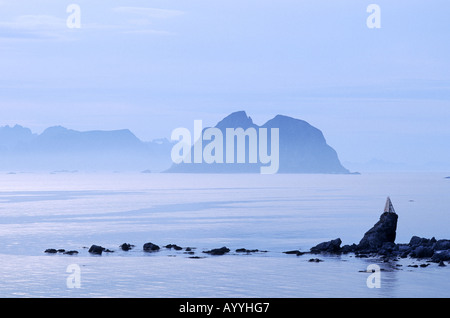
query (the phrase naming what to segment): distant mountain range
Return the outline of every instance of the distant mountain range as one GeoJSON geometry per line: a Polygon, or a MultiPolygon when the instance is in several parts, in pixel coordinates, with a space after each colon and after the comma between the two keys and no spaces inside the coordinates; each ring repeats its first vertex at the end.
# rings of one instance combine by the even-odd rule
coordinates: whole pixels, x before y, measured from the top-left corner
{"type": "Polygon", "coordinates": [[[170,152],[173,144],[166,139],[155,140],[151,142],[144,142],[138,139],[129,129],[109,131],[93,131],[81,132],[58,126],[48,128],[40,134],[33,134],[30,129],[17,125],[13,127],[0,127],[0,170],[7,171],[33,171],[40,170],[51,171],[72,170],[89,171],[138,171],[142,170],[161,171],[167,169],[171,164],[170,152]]]}
{"type": "MultiPolygon", "coordinates": [[[[233,164],[205,163],[187,163],[173,164],[171,157],[171,151],[175,143],[166,139],[160,139],[149,142],[140,141],[129,129],[109,131],[91,131],[81,132],[58,126],[48,128],[40,134],[33,133],[30,129],[17,125],[13,127],[8,126],[0,127],[0,171],[121,171],[134,171],[157,172],[164,171],[174,173],[242,173],[258,172],[262,163],[237,163],[233,164]]],[[[225,133],[226,128],[268,128],[279,128],[279,173],[334,173],[345,174],[350,172],[340,164],[336,151],[328,145],[321,131],[304,121],[285,116],[278,115],[261,126],[254,124],[252,120],[243,110],[231,114],[219,122],[215,127],[225,133]]],[[[245,153],[248,157],[248,145],[245,153]]]]}

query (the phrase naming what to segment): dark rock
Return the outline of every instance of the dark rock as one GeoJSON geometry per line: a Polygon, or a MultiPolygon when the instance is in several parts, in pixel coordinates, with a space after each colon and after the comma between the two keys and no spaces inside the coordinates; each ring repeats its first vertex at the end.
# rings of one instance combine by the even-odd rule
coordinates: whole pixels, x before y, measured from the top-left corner
{"type": "Polygon", "coordinates": [[[161,248],[157,245],[150,242],[143,244],[143,250],[147,252],[153,252],[161,250],[159,249],[161,248]]]}
{"type": "Polygon", "coordinates": [[[171,244],[164,246],[169,249],[173,249],[172,248],[178,251],[178,250],[182,250],[183,248],[175,244],[171,244]]]}
{"type": "Polygon", "coordinates": [[[449,261],[450,259],[450,248],[449,250],[441,251],[437,251],[432,255],[431,260],[433,262],[449,261]]]}
{"type": "Polygon", "coordinates": [[[342,242],[340,238],[339,238],[326,242],[320,243],[310,249],[311,253],[339,253],[340,251],[340,246],[342,242]]]}
{"type": "Polygon", "coordinates": [[[357,250],[370,252],[369,251],[375,252],[386,242],[395,243],[398,215],[394,212],[384,212],[380,217],[380,219],[370,230],[366,232],[364,236],[359,243],[357,247],[357,250]]]}
{"type": "Polygon", "coordinates": [[[350,253],[352,253],[356,251],[357,247],[357,245],[353,243],[352,245],[345,245],[341,247],[341,253],[345,254],[350,253]]]}
{"type": "Polygon", "coordinates": [[[410,246],[406,244],[398,244],[397,243],[396,248],[399,252],[400,253],[406,253],[404,252],[408,253],[412,251],[410,250],[412,250],[410,246]]]}
{"type": "Polygon", "coordinates": [[[106,249],[101,246],[96,245],[92,245],[89,249],[89,251],[87,252],[94,254],[101,255],[102,253],[102,252],[106,249]]]}
{"type": "Polygon", "coordinates": [[[440,261],[438,266],[443,267],[445,267],[446,266],[442,260],[440,261]]]}
{"type": "Polygon", "coordinates": [[[404,252],[400,254],[400,257],[403,258],[407,258],[409,253],[410,252],[404,252]]]}
{"type": "Polygon", "coordinates": [[[426,240],[428,239],[421,238],[417,236],[413,236],[410,240],[409,244],[407,244],[411,247],[416,247],[422,244],[422,240],[426,240]]]}
{"type": "Polygon", "coordinates": [[[413,265],[408,265],[408,267],[412,267],[416,268],[419,266],[415,264],[413,265]]]}
{"type": "Polygon", "coordinates": [[[290,251],[286,251],[282,253],[287,254],[294,254],[298,256],[300,256],[304,254],[305,254],[305,253],[298,250],[292,250],[290,251]]]}
{"type": "Polygon", "coordinates": [[[419,258],[423,258],[432,257],[434,253],[434,251],[432,247],[428,246],[418,246],[412,251],[410,256],[412,257],[419,258]]]}
{"type": "Polygon", "coordinates": [[[319,262],[323,262],[323,260],[316,258],[312,258],[307,261],[309,262],[314,262],[318,263],[319,262]]]}
{"type": "Polygon", "coordinates": [[[397,249],[398,249],[398,247],[395,243],[391,242],[384,242],[381,247],[381,248],[391,252],[397,249]]]}
{"type": "Polygon", "coordinates": [[[424,246],[430,247],[428,246],[433,246],[433,244],[437,242],[435,238],[434,237],[430,239],[413,236],[410,241],[408,245],[413,248],[420,246],[424,246]]]}
{"type": "Polygon", "coordinates": [[[435,251],[444,250],[449,250],[450,248],[450,240],[446,239],[442,239],[437,241],[434,247],[435,251]]]}
{"type": "Polygon", "coordinates": [[[420,264],[420,268],[421,267],[423,268],[428,266],[431,264],[423,263],[425,264],[420,264]]]}
{"type": "Polygon", "coordinates": [[[267,251],[255,249],[251,249],[241,248],[240,249],[236,249],[236,252],[239,253],[244,253],[248,254],[253,253],[266,253],[267,251]]]}
{"type": "Polygon", "coordinates": [[[62,253],[68,255],[73,255],[78,254],[78,251],[74,250],[69,250],[71,251],[66,251],[62,253]]]}
{"type": "Polygon", "coordinates": [[[380,248],[379,248],[377,253],[381,255],[388,256],[394,256],[394,251],[397,247],[396,244],[395,244],[391,242],[384,242],[380,248]]]}
{"type": "Polygon", "coordinates": [[[51,249],[47,249],[43,252],[51,254],[57,253],[57,250],[55,249],[49,248],[51,249]]]}
{"type": "Polygon", "coordinates": [[[111,253],[115,252],[114,251],[109,249],[104,249],[104,252],[111,253]]]}
{"type": "Polygon", "coordinates": [[[131,250],[134,246],[134,245],[128,243],[124,243],[120,245],[120,247],[123,251],[127,251],[131,250]]]}
{"type": "Polygon", "coordinates": [[[65,251],[65,249],[58,249],[57,251],[60,253],[64,253],[65,251]]]}
{"type": "Polygon", "coordinates": [[[230,249],[224,246],[224,247],[214,249],[207,251],[203,251],[203,253],[205,253],[213,255],[223,255],[229,252],[230,250],[230,249]]]}

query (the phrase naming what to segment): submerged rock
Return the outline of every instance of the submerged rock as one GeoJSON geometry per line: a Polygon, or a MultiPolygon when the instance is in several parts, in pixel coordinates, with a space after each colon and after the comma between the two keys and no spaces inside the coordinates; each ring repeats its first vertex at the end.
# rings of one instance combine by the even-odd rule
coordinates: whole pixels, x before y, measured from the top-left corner
{"type": "Polygon", "coordinates": [[[169,244],[165,246],[165,248],[172,249],[172,248],[178,251],[178,250],[182,250],[183,248],[175,244],[169,244]]]}
{"type": "Polygon", "coordinates": [[[128,243],[124,243],[120,245],[120,247],[123,251],[127,251],[132,249],[135,246],[133,245],[128,243]]]}
{"type": "Polygon", "coordinates": [[[333,240],[326,242],[321,243],[315,246],[310,249],[311,253],[340,253],[341,249],[340,246],[342,242],[340,238],[338,238],[333,240]]]}
{"type": "Polygon", "coordinates": [[[101,255],[102,253],[102,252],[106,249],[101,246],[96,245],[92,245],[89,249],[88,252],[92,254],[101,255]]]}
{"type": "Polygon", "coordinates": [[[153,252],[161,250],[159,249],[161,248],[157,245],[150,242],[143,244],[143,250],[147,252],[153,252]]]}
{"type": "Polygon", "coordinates": [[[203,253],[205,253],[213,255],[223,255],[231,251],[230,250],[230,249],[224,246],[224,247],[214,249],[207,251],[203,251],[203,253]]]}
{"type": "Polygon", "coordinates": [[[308,262],[312,262],[319,263],[317,262],[322,262],[324,261],[318,258],[312,258],[308,260],[308,262]]]}
{"type": "Polygon", "coordinates": [[[74,250],[69,250],[71,251],[64,251],[63,254],[68,255],[73,255],[78,254],[78,251],[74,250]]]}
{"type": "Polygon", "coordinates": [[[294,254],[298,256],[300,256],[306,253],[304,252],[302,252],[298,250],[292,250],[288,251],[285,251],[282,253],[287,254],[294,254]]]}
{"type": "Polygon", "coordinates": [[[57,249],[49,248],[51,249],[47,249],[43,252],[51,254],[59,253],[62,253],[67,255],[71,255],[78,254],[78,251],[74,250],[67,251],[64,249],[57,249]]]}
{"type": "Polygon", "coordinates": [[[235,250],[238,253],[244,253],[248,254],[255,253],[264,253],[268,252],[264,250],[252,249],[240,248],[235,250]]]}

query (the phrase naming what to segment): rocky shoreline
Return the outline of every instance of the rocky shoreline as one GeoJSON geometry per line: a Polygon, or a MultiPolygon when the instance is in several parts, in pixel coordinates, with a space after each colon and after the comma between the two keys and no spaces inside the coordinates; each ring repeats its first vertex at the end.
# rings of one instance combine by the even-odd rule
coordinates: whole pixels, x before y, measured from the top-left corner
{"type": "MultiPolygon", "coordinates": [[[[317,244],[308,251],[293,250],[283,251],[284,254],[300,256],[307,254],[316,255],[339,255],[352,253],[355,257],[362,258],[381,258],[385,261],[396,261],[400,259],[409,258],[427,262],[420,265],[409,265],[409,267],[426,267],[431,263],[436,263],[442,267],[448,266],[444,263],[450,264],[450,239],[445,239],[425,238],[416,236],[412,236],[409,243],[395,243],[398,216],[395,212],[389,198],[388,198],[385,210],[381,215],[379,221],[370,229],[365,234],[358,244],[346,245],[341,246],[342,240],[339,238],[317,244]]],[[[171,250],[179,251],[191,258],[196,259],[205,258],[194,254],[196,247],[182,247],[175,244],[169,244],[162,247],[171,250]]],[[[203,251],[201,253],[215,256],[224,255],[231,252],[230,248],[223,246],[224,247],[203,251]]],[[[95,244],[89,248],[88,252],[93,255],[101,255],[104,253],[113,253],[114,251],[95,244]]],[[[77,255],[79,252],[75,250],[69,250],[50,248],[44,251],[45,253],[54,254],[77,255]]],[[[151,242],[148,242],[143,245],[142,250],[147,253],[156,253],[161,251],[161,247],[151,242]]],[[[266,250],[239,248],[235,250],[235,254],[245,254],[264,253],[269,252],[266,250]]],[[[128,243],[123,243],[118,247],[123,251],[128,251],[134,249],[135,245],[128,243]]],[[[317,258],[311,258],[307,261],[318,263],[324,260],[317,258]]]]}
{"type": "MultiPolygon", "coordinates": [[[[387,261],[393,260],[394,261],[400,258],[410,258],[424,260],[429,263],[437,263],[441,266],[446,266],[445,262],[450,260],[450,239],[444,239],[437,240],[433,237],[429,239],[417,236],[413,236],[408,243],[395,243],[398,216],[395,211],[389,198],[387,198],[386,207],[379,220],[373,227],[366,232],[364,236],[358,244],[340,246],[342,242],[340,238],[318,244],[310,249],[310,253],[317,254],[343,254],[354,253],[356,257],[364,258],[373,257],[380,257],[387,261]]],[[[422,264],[421,267],[426,267],[426,264],[422,264]]],[[[411,267],[418,267],[416,264],[411,267]]]]}

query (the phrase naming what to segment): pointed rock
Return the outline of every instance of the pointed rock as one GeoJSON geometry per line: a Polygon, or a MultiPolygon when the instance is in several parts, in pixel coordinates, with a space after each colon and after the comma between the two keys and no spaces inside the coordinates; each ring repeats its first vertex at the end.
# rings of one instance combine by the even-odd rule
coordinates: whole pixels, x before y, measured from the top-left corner
{"type": "Polygon", "coordinates": [[[361,240],[356,249],[358,251],[371,252],[375,252],[382,247],[385,242],[395,243],[398,215],[394,212],[384,212],[380,217],[380,219],[371,229],[366,232],[364,236],[361,240]]]}
{"type": "Polygon", "coordinates": [[[385,212],[395,213],[395,210],[391,201],[390,197],[387,197],[387,198],[384,211],[385,212]]]}

